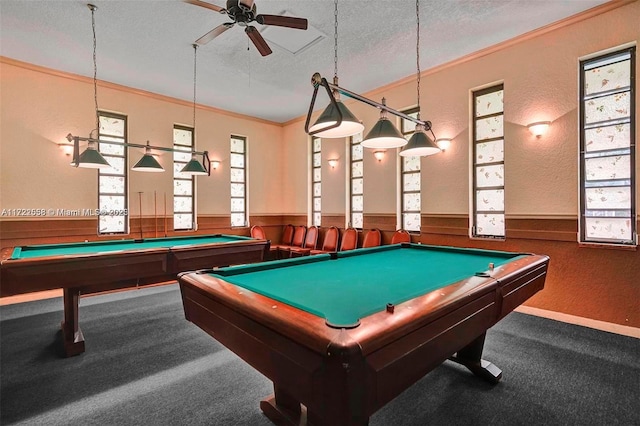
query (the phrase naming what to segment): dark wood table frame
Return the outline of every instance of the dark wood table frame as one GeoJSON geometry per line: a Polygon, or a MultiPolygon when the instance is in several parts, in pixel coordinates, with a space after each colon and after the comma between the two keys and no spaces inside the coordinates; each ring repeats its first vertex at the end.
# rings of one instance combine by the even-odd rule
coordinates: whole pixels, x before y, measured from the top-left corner
{"type": "Polygon", "coordinates": [[[352,425],[367,425],[371,415],[445,360],[451,359],[464,365],[475,374],[493,383],[499,381],[502,373],[499,368],[481,358],[486,331],[515,308],[544,287],[548,264],[547,256],[530,255],[503,265],[488,277],[476,276],[397,305],[392,312],[382,311],[361,319],[360,325],[351,329],[337,329],[326,326],[324,319],[283,303],[241,288],[203,272],[180,273],[179,278],[186,318],[231,350],[271,380],[274,384],[274,394],[260,403],[261,410],[276,424],[352,425]]]}
{"type": "Polygon", "coordinates": [[[168,248],[155,248],[117,252],[67,256],[54,256],[37,258],[11,259],[13,248],[2,249],[0,253],[0,296],[2,297],[54,289],[63,288],[64,315],[61,325],[65,356],[77,355],[85,351],[84,337],[79,325],[79,303],[80,295],[122,289],[138,287],[176,280],[178,273],[196,269],[263,261],[271,243],[267,240],[241,240],[226,243],[216,243],[168,248]]]}

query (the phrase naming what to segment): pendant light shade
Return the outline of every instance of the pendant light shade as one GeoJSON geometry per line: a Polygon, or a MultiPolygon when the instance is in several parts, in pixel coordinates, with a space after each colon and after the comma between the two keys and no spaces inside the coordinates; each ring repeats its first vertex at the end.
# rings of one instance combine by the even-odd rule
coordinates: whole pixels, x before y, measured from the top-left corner
{"type": "Polygon", "coordinates": [[[110,168],[111,166],[107,161],[100,153],[96,148],[96,142],[89,142],[86,150],[79,156],[78,161],[77,167],[88,168],[110,168]]]}
{"type": "Polygon", "coordinates": [[[425,133],[423,125],[417,124],[415,132],[411,137],[408,142],[400,152],[399,155],[404,156],[427,156],[439,153],[441,150],[427,134],[425,133]]]}
{"type": "MultiPolygon", "coordinates": [[[[381,109],[380,118],[361,143],[365,148],[384,149],[389,149],[401,147],[406,145],[407,141],[387,117],[387,110],[381,109]]],[[[385,105],[385,100],[383,97],[382,105],[385,105]]]]}
{"type": "Polygon", "coordinates": [[[147,141],[147,146],[145,149],[145,153],[141,159],[132,167],[132,170],[138,171],[149,172],[164,172],[163,168],[155,158],[152,154],[151,148],[149,147],[147,141]]]}
{"type": "Polygon", "coordinates": [[[189,162],[185,166],[181,171],[181,173],[192,175],[208,175],[207,171],[204,167],[198,160],[196,155],[194,154],[189,162]]]}
{"type": "Polygon", "coordinates": [[[341,138],[356,135],[362,131],[364,127],[342,102],[338,99],[336,99],[337,110],[332,102],[326,108],[315,123],[309,130],[313,132],[333,125],[339,121],[339,109],[342,114],[342,121],[340,126],[315,133],[315,136],[326,138],[341,138]]]}

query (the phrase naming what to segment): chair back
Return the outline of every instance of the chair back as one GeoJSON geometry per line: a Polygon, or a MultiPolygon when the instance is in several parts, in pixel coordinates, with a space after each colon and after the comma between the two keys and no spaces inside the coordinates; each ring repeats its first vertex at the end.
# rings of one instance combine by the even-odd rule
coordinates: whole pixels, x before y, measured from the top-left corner
{"type": "Polygon", "coordinates": [[[262,226],[258,225],[254,225],[251,229],[250,234],[252,238],[261,239],[267,239],[266,234],[262,226]]]}
{"type": "Polygon", "coordinates": [[[317,246],[318,234],[318,227],[314,226],[310,226],[307,230],[303,248],[315,250],[317,246]]]}
{"type": "Polygon", "coordinates": [[[300,247],[302,247],[305,241],[306,227],[307,226],[301,225],[296,227],[294,232],[293,234],[293,238],[291,242],[291,246],[300,247]]]}
{"type": "Polygon", "coordinates": [[[411,238],[409,233],[406,230],[400,229],[396,231],[395,232],[392,237],[391,244],[405,243],[409,243],[411,242],[411,238]]]}
{"type": "Polygon", "coordinates": [[[288,224],[284,226],[284,227],[281,240],[281,244],[284,245],[290,245],[292,241],[294,232],[294,226],[290,224],[288,224]]]}
{"type": "Polygon", "coordinates": [[[338,247],[339,231],[337,227],[333,226],[329,228],[325,234],[323,243],[322,250],[330,252],[332,251],[336,251],[338,247]]]}
{"type": "Polygon", "coordinates": [[[358,237],[356,229],[352,228],[347,228],[344,232],[342,237],[342,241],[340,247],[340,251],[351,250],[357,248],[357,243],[358,237]]]}
{"type": "Polygon", "coordinates": [[[365,234],[362,247],[364,248],[369,247],[373,247],[380,246],[381,242],[381,234],[379,230],[377,229],[371,229],[365,234]]]}

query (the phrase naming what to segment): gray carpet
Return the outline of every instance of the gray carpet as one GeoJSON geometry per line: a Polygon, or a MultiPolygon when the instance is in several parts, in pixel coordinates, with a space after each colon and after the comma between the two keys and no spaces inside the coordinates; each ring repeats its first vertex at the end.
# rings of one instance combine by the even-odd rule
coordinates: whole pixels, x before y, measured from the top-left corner
{"type": "MultiPolygon", "coordinates": [[[[0,307],[0,424],[37,425],[271,425],[259,410],[258,401],[272,392],[271,383],[232,353],[185,319],[177,285],[85,298],[81,299],[80,322],[86,341],[86,353],[73,358],[62,358],[59,331],[62,303],[60,298],[0,307]]],[[[640,340],[513,312],[488,332],[484,357],[503,369],[503,379],[496,387],[483,382],[458,365],[449,361],[430,373],[374,415],[371,425],[640,425],[640,340]]]]}

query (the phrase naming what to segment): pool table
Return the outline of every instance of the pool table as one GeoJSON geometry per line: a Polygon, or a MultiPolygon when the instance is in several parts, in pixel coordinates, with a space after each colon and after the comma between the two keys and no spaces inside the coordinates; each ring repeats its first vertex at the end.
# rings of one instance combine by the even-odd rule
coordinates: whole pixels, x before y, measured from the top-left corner
{"type": "Polygon", "coordinates": [[[258,264],[181,273],[178,278],[186,317],[270,379],[274,385],[274,394],[260,403],[261,411],[276,424],[367,425],[371,415],[441,363],[448,359],[462,364],[475,374],[493,383],[501,379],[501,369],[481,358],[486,331],[515,308],[544,287],[549,258],[541,255],[422,245],[404,243],[258,264]]]}
{"type": "Polygon", "coordinates": [[[60,288],[63,289],[64,317],[61,325],[65,355],[70,356],[79,354],[85,351],[84,337],[79,327],[78,314],[79,295],[159,283],[176,279],[179,272],[202,268],[207,268],[262,261],[269,248],[269,241],[240,236],[216,234],[179,237],[119,240],[26,246],[3,249],[0,253],[0,297],[60,288]]]}

